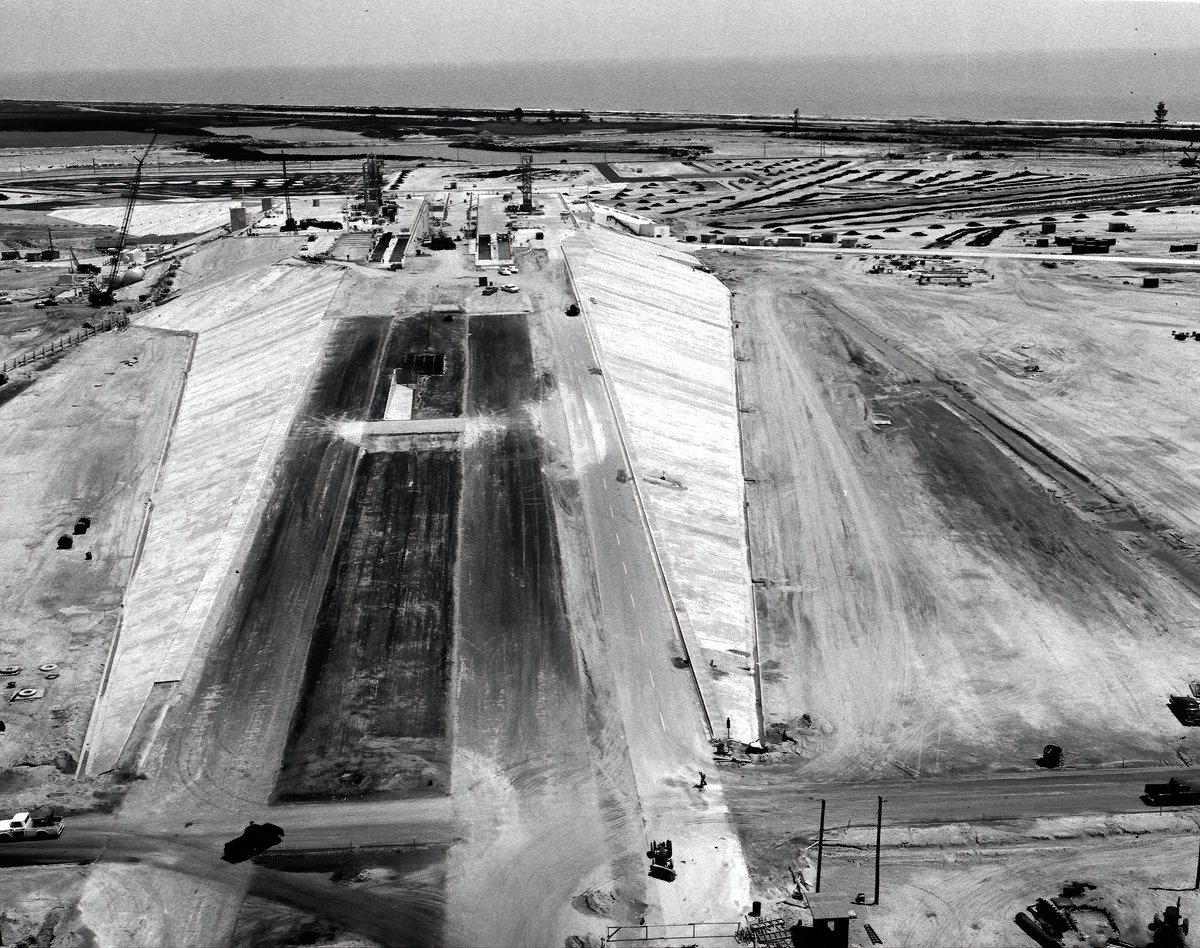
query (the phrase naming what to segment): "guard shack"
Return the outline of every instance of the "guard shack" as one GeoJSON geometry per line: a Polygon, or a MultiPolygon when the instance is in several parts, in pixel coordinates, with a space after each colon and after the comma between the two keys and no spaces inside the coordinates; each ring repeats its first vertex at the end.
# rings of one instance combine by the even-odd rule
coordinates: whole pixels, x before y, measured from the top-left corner
{"type": "Polygon", "coordinates": [[[804,944],[813,948],[848,948],[850,919],[857,917],[855,912],[850,908],[850,899],[847,893],[816,893],[808,892],[805,899],[813,918],[813,927],[810,938],[804,939],[804,944]]]}

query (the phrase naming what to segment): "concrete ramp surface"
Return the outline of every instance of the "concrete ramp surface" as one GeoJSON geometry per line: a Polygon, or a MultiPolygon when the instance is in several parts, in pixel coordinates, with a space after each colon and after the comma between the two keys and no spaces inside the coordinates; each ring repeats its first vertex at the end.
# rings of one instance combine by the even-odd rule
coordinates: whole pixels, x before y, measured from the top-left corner
{"type": "Polygon", "coordinates": [[[731,719],[733,737],[746,741],[758,738],[750,577],[746,546],[743,482],[728,291],[717,279],[694,269],[696,261],[687,254],[595,227],[563,241],[579,300],[599,347],[603,370],[619,412],[652,531],[685,636],[700,648],[691,658],[700,674],[714,728],[723,734],[726,716],[731,719]],[[715,692],[719,708],[707,699],[715,692]]]}
{"type": "Polygon", "coordinates": [[[180,681],[211,617],[219,613],[224,587],[251,537],[274,464],[326,334],[322,317],[342,275],[337,272],[274,266],[187,295],[139,319],[148,326],[196,332],[195,349],[172,437],[151,506],[143,549],[125,598],[124,613],[105,686],[94,710],[82,764],[86,772],[96,774],[114,768],[156,682],[180,681]]]}

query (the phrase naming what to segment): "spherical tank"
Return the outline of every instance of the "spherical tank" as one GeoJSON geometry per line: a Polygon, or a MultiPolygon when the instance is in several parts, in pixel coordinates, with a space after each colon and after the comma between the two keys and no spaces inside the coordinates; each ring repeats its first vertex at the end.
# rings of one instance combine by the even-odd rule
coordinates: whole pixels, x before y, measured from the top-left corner
{"type": "Polygon", "coordinates": [[[125,271],[122,277],[121,282],[123,286],[127,286],[139,282],[143,280],[145,276],[145,269],[141,267],[131,267],[125,271]]]}

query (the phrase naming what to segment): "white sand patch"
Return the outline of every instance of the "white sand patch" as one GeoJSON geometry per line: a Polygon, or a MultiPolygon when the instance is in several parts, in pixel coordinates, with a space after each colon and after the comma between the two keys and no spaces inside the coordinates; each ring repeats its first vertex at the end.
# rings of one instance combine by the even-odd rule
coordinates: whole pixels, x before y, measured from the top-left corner
{"type": "Polygon", "coordinates": [[[272,469],[326,333],[322,317],[340,279],[340,272],[283,267],[272,267],[187,296],[154,311],[145,318],[146,325],[198,333],[195,351],[166,462],[162,471],[141,559],[127,592],[118,644],[109,681],[94,714],[87,769],[95,774],[113,767],[155,681],[181,680],[193,652],[222,601],[231,572],[243,555],[272,469]]]}
{"type": "MultiPolygon", "coordinates": [[[[198,233],[229,223],[229,201],[191,201],[138,203],[135,207],[130,226],[130,234],[137,236],[152,234],[168,235],[173,234],[198,233]]],[[[84,224],[120,227],[125,213],[124,205],[66,207],[50,212],[52,216],[84,224]]]]}
{"type": "MultiPolygon", "coordinates": [[[[747,741],[758,735],[752,672],[753,631],[744,519],[741,453],[735,395],[728,291],[716,279],[692,269],[696,261],[684,253],[596,228],[563,243],[582,303],[600,347],[604,371],[618,403],[654,535],[680,619],[702,648],[719,652],[716,691],[725,706],[709,709],[716,724],[732,718],[734,737],[747,741]],[[678,488],[645,481],[664,474],[678,488]]],[[[708,654],[692,657],[707,666],[708,654]]]]}

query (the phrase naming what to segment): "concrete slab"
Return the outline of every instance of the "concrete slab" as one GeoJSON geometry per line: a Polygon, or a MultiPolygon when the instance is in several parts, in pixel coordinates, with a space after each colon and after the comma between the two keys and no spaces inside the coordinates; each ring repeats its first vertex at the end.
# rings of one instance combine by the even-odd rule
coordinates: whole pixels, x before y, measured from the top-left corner
{"type": "Polygon", "coordinates": [[[743,503],[743,481],[734,380],[728,291],[715,279],[694,269],[695,261],[687,254],[594,227],[563,242],[581,304],[594,329],[606,374],[628,435],[637,475],[657,476],[660,482],[639,484],[681,624],[698,640],[703,654],[692,659],[709,667],[722,707],[708,709],[722,735],[725,717],[731,718],[733,737],[748,741],[758,736],[753,660],[753,625],[743,503]]]}
{"type": "MultiPolygon", "coordinates": [[[[215,201],[141,202],[135,208],[130,224],[131,235],[199,233],[230,222],[229,209],[232,204],[227,198],[215,201]]],[[[125,205],[65,207],[54,211],[49,215],[80,223],[120,227],[125,213],[125,205]]],[[[255,210],[247,207],[248,216],[254,218],[255,210]]]]}
{"type": "Polygon", "coordinates": [[[304,384],[326,334],[322,316],[341,278],[341,272],[277,265],[215,286],[205,292],[188,295],[143,317],[145,325],[197,332],[195,352],[167,458],[162,470],[144,547],[126,596],[122,623],[106,686],[97,704],[84,753],[86,773],[100,773],[113,767],[155,682],[181,680],[198,643],[223,600],[226,583],[249,541],[279,448],[304,391],[304,384]]]}

